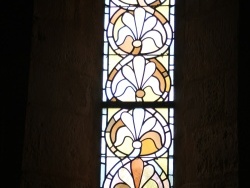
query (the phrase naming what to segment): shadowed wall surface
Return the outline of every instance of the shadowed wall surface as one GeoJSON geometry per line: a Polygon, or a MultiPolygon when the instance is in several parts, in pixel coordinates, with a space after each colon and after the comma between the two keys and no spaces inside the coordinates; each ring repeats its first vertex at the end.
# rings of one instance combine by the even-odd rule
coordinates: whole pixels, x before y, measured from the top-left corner
{"type": "Polygon", "coordinates": [[[23,158],[23,164],[22,187],[28,188],[29,187],[61,187],[97,187],[98,183],[99,171],[100,114],[101,90],[101,78],[103,23],[102,15],[103,11],[102,3],[95,1],[61,1],[39,0],[34,2],[34,14],[33,31],[29,87],[23,158]]]}
{"type": "Polygon", "coordinates": [[[237,73],[238,69],[238,1],[234,0],[226,1],[200,1],[186,0],[185,2],[177,1],[176,16],[176,107],[175,157],[175,178],[177,188],[201,188],[238,187],[238,151],[237,106],[238,93],[237,91],[238,77],[237,73]]]}

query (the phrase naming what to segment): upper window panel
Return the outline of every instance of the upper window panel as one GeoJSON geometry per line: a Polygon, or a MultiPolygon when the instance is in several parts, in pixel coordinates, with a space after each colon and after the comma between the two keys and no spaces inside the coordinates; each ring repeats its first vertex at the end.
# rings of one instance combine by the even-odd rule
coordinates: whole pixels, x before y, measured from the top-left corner
{"type": "Polygon", "coordinates": [[[174,92],[173,87],[173,66],[174,20],[174,2],[160,0],[114,0],[112,1],[106,0],[105,17],[104,47],[103,96],[103,101],[139,102],[154,102],[173,101],[174,92]]]}

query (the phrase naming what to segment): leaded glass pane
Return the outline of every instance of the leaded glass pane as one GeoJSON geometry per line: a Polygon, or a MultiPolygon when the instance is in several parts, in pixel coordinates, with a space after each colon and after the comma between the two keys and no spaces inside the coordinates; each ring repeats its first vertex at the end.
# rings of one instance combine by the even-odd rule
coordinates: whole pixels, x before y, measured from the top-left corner
{"type": "Polygon", "coordinates": [[[175,2],[172,0],[105,0],[103,63],[103,95],[102,100],[106,105],[102,112],[102,121],[100,187],[107,188],[117,188],[121,187],[128,188],[158,188],[162,187],[166,188],[173,187],[173,156],[174,152],[173,147],[174,139],[174,110],[170,104],[174,102],[174,9],[175,2]],[[134,104],[146,104],[143,106],[139,107],[134,104]],[[116,104],[116,108],[114,108],[113,104],[116,104]],[[129,102],[129,108],[126,106],[129,102]]]}

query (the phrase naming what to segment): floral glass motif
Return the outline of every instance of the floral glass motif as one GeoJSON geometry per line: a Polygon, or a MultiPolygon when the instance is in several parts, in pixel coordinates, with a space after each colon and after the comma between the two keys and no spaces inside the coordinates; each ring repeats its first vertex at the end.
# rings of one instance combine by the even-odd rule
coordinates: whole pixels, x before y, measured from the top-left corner
{"type": "Polygon", "coordinates": [[[131,54],[135,55],[142,54],[145,58],[154,57],[160,55],[165,52],[171,43],[172,37],[172,30],[170,26],[168,21],[159,13],[153,12],[153,9],[151,7],[147,7],[147,11],[141,7],[137,7],[132,11],[121,9],[115,12],[111,19],[111,22],[109,23],[107,35],[109,41],[112,48],[117,54],[124,55],[131,54]]]}
{"type": "Polygon", "coordinates": [[[100,188],[173,188],[173,154],[174,110],[168,106],[166,102],[173,102],[173,75],[174,65],[173,61],[174,27],[174,0],[105,0],[104,41],[103,74],[103,102],[107,102],[107,107],[103,108],[102,123],[101,152],[101,171],[100,188]],[[136,107],[132,105],[140,102],[149,105],[146,107],[136,107]],[[152,106],[152,102],[162,104],[161,108],[156,108],[152,106]],[[130,108],[123,106],[126,102],[130,102],[130,108]],[[118,104],[117,108],[111,107],[111,103],[118,104]]]}
{"type": "Polygon", "coordinates": [[[135,101],[139,102],[146,101],[161,101],[167,99],[170,88],[170,78],[167,71],[160,63],[160,62],[155,59],[151,59],[147,60],[142,56],[134,56],[130,55],[123,59],[112,71],[107,81],[106,90],[108,98],[112,101],[135,101]]]}

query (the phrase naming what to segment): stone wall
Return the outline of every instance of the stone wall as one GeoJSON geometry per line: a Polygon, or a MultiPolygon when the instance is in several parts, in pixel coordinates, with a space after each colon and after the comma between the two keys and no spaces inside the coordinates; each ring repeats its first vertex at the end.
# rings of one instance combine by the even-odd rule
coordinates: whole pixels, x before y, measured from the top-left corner
{"type": "Polygon", "coordinates": [[[237,112],[238,54],[238,0],[224,1],[210,1],[204,0],[200,1],[186,0],[185,2],[177,1],[176,8],[176,112],[176,121],[175,170],[175,180],[177,188],[204,188],[211,187],[215,188],[224,187],[228,188],[238,187],[238,151],[237,112]]]}
{"type": "MultiPolygon", "coordinates": [[[[34,17],[28,101],[23,156],[22,179],[21,188],[94,188],[99,186],[99,159],[101,82],[103,22],[103,4],[98,1],[87,0],[83,1],[77,0],[34,0],[34,17]]],[[[203,0],[199,1],[189,0],[184,1],[176,1],[176,63],[175,86],[176,96],[175,141],[175,188],[222,188],[238,188],[237,92],[237,43],[238,0],[232,0],[211,1],[203,0]]]]}
{"type": "Polygon", "coordinates": [[[100,116],[101,112],[100,106],[101,96],[101,76],[103,28],[103,5],[99,1],[61,0],[52,1],[50,0],[36,0],[34,4],[34,16],[32,45],[27,112],[23,160],[23,171],[21,187],[26,188],[40,188],[44,187],[59,188],[63,188],[98,187],[99,167],[100,116]]]}

